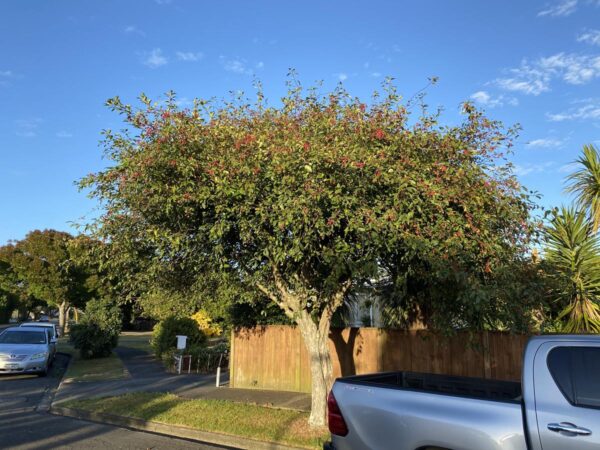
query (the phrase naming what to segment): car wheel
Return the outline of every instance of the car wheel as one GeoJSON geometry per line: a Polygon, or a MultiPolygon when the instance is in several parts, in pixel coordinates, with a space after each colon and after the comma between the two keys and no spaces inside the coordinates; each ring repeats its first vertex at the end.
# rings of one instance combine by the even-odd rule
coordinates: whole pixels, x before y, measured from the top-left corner
{"type": "Polygon", "coordinates": [[[38,373],[39,377],[46,377],[48,373],[48,365],[46,365],[43,371],[41,371],[38,373]]]}

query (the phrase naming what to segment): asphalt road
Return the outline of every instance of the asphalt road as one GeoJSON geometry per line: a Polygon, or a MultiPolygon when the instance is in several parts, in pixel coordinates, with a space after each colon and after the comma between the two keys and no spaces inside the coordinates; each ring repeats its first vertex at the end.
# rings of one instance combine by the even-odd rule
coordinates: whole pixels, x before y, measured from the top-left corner
{"type": "Polygon", "coordinates": [[[172,449],[177,450],[190,449],[208,450],[223,449],[223,447],[201,444],[194,442],[147,433],[134,431],[112,426],[93,423],[49,414],[43,406],[48,395],[58,384],[67,360],[64,356],[58,355],[50,375],[44,378],[28,375],[0,375],[0,449],[172,449]]]}

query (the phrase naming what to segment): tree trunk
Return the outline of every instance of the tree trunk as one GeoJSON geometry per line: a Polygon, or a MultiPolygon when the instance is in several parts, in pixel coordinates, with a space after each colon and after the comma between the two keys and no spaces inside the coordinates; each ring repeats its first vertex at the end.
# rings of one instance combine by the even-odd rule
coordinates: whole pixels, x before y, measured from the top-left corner
{"type": "Polygon", "coordinates": [[[61,331],[61,335],[63,335],[64,336],[67,330],[66,315],[68,307],[68,303],[67,301],[63,301],[59,306],[59,327],[61,331]]]}
{"type": "Polygon", "coordinates": [[[306,348],[310,358],[311,380],[312,384],[311,395],[311,413],[309,419],[309,424],[314,427],[326,426],[327,422],[327,396],[333,382],[332,375],[332,362],[328,344],[329,336],[329,324],[325,327],[319,327],[312,319],[308,313],[303,312],[297,322],[306,348]]]}
{"type": "Polygon", "coordinates": [[[71,316],[71,312],[73,308],[72,306],[68,306],[66,309],[65,316],[64,331],[65,333],[69,333],[70,329],[71,316]]]}
{"type": "Polygon", "coordinates": [[[277,294],[261,284],[257,284],[258,289],[279,306],[289,318],[295,321],[299,328],[310,359],[311,379],[312,384],[311,395],[311,413],[309,419],[309,426],[314,427],[326,426],[327,420],[327,396],[333,384],[333,371],[328,342],[332,316],[343,302],[344,295],[351,285],[351,279],[344,281],[340,286],[339,291],[329,298],[317,322],[313,318],[308,308],[309,298],[305,292],[303,295],[288,288],[276,265],[272,265],[273,276],[277,294]]]}

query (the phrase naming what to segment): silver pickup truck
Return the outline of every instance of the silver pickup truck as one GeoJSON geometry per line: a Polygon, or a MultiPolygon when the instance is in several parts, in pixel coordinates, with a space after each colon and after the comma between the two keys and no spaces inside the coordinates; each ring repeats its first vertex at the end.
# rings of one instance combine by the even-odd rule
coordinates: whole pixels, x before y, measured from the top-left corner
{"type": "Polygon", "coordinates": [[[323,446],[327,450],[571,450],[600,449],[600,336],[548,335],[531,338],[527,345],[524,356],[522,383],[408,372],[397,372],[347,377],[336,380],[328,400],[329,428],[333,438],[323,446]]]}

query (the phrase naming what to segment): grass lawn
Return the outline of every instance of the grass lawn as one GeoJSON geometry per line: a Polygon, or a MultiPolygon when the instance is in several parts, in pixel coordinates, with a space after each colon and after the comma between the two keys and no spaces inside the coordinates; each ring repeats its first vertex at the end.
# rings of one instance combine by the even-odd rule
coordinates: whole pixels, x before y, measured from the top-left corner
{"type": "Polygon", "coordinates": [[[168,424],[192,427],[198,430],[233,435],[313,449],[322,449],[322,443],[329,438],[327,430],[312,431],[307,425],[308,413],[262,407],[254,405],[217,400],[198,399],[190,400],[181,398],[171,394],[157,393],[132,393],[121,396],[72,401],[64,404],[64,406],[136,418],[168,424]]]}
{"type": "Polygon", "coordinates": [[[113,353],[109,356],[104,358],[90,359],[81,359],[79,355],[79,351],[74,349],[72,345],[68,342],[68,338],[60,338],[56,349],[59,352],[70,354],[72,359],[64,376],[65,381],[97,381],[127,378],[128,374],[121,360],[113,353]]]}
{"type": "Polygon", "coordinates": [[[150,339],[153,333],[149,332],[122,332],[119,338],[119,346],[121,347],[132,348],[145,351],[145,352],[151,354],[153,349],[150,346],[150,339]]]}

